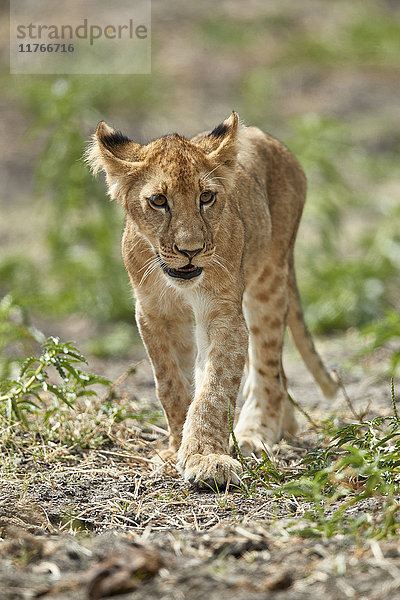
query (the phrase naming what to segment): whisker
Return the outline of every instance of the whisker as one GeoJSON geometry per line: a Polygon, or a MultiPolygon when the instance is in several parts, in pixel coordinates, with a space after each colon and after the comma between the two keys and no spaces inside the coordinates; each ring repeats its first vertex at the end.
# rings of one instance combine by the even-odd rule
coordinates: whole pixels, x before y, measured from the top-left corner
{"type": "Polygon", "coordinates": [[[155,270],[159,267],[160,267],[160,265],[158,261],[157,261],[148,266],[150,267],[148,268],[149,274],[155,270]]]}
{"type": "Polygon", "coordinates": [[[148,259],[144,262],[144,265],[137,271],[140,272],[144,269],[148,267],[151,263],[155,261],[155,260],[158,261],[158,257],[156,256],[157,257],[152,257],[148,259]]]}
{"type": "Polygon", "coordinates": [[[138,237],[134,243],[132,247],[132,249],[136,247],[139,243],[143,241],[144,240],[140,237],[138,237]]]}
{"type": "Polygon", "coordinates": [[[211,170],[203,176],[202,176],[200,180],[203,181],[205,179],[219,167],[223,164],[221,163],[219,163],[216,167],[211,170]]]}
{"type": "Polygon", "coordinates": [[[146,272],[143,276],[139,284],[139,287],[142,286],[145,281],[154,270],[154,267],[153,270],[146,271],[146,272]]]}
{"type": "Polygon", "coordinates": [[[155,271],[159,264],[157,257],[156,256],[154,261],[154,258],[152,263],[147,266],[147,268],[143,275],[139,284],[139,288],[140,287],[150,274],[155,271]]]}
{"type": "Polygon", "coordinates": [[[211,180],[206,180],[203,182],[205,185],[209,185],[210,183],[213,187],[220,188],[221,186],[221,185],[213,180],[214,179],[209,179],[211,180]]]}
{"type": "Polygon", "coordinates": [[[145,268],[146,267],[153,261],[155,257],[151,257],[147,259],[146,259],[143,264],[143,265],[139,270],[139,272],[145,268]]]}
{"type": "Polygon", "coordinates": [[[227,180],[227,178],[218,176],[213,176],[215,177],[207,178],[207,182],[212,182],[218,179],[221,180],[227,180]]]}
{"type": "Polygon", "coordinates": [[[212,258],[212,262],[213,262],[224,270],[227,274],[229,278],[233,281],[233,277],[229,270],[217,259],[215,255],[212,258]]]}
{"type": "Polygon", "coordinates": [[[214,256],[222,263],[226,263],[227,266],[232,268],[232,265],[227,261],[219,255],[216,253],[214,253],[214,256]]]}
{"type": "Polygon", "coordinates": [[[137,237],[136,241],[134,243],[130,248],[131,253],[140,243],[146,244],[145,245],[145,247],[140,250],[139,254],[143,254],[145,252],[151,251],[151,248],[149,247],[146,239],[140,236],[141,237],[137,237]]]}

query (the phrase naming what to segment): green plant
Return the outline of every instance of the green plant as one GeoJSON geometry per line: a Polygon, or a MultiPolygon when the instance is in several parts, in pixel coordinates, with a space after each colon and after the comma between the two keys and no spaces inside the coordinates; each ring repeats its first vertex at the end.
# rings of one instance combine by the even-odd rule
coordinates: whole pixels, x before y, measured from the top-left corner
{"type": "Polygon", "coordinates": [[[89,388],[95,384],[109,385],[110,383],[106,378],[83,371],[77,364],[86,363],[85,359],[75,346],[68,342],[60,342],[58,338],[50,337],[42,345],[42,352],[39,357],[30,357],[23,362],[17,377],[0,381],[0,414],[9,420],[18,419],[29,429],[27,414],[38,410],[45,405],[45,398],[53,398],[62,402],[71,407],[77,398],[95,395],[95,391],[89,388]],[[54,372],[58,374],[60,382],[54,383],[54,372]]]}
{"type": "Polygon", "coordinates": [[[20,357],[32,352],[37,345],[45,340],[45,336],[36,328],[30,322],[29,315],[26,308],[19,305],[14,301],[12,295],[6,295],[0,301],[0,381],[10,377],[13,371],[18,368],[19,361],[20,357]]]}
{"type": "Polygon", "coordinates": [[[234,445],[245,471],[243,482],[247,494],[250,486],[262,486],[270,496],[287,498],[296,497],[311,504],[311,508],[304,514],[302,527],[297,523],[289,525],[289,532],[307,536],[321,536],[330,537],[337,533],[347,533],[378,538],[387,535],[395,535],[400,528],[400,522],[395,518],[400,506],[395,498],[400,488],[400,422],[397,411],[393,381],[392,393],[393,417],[380,417],[361,423],[352,423],[336,429],[331,422],[319,428],[326,439],[323,447],[311,451],[294,467],[282,469],[277,466],[266,453],[257,461],[245,459],[240,452],[230,421],[230,426],[234,445]],[[363,514],[362,501],[368,498],[383,498],[385,503],[383,512],[375,517],[363,514]],[[355,519],[349,509],[359,507],[359,514],[355,519]]]}

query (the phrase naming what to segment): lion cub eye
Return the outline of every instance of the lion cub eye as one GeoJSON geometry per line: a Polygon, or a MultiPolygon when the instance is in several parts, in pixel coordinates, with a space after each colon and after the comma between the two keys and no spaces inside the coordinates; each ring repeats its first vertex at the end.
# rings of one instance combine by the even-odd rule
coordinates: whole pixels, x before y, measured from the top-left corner
{"type": "Polygon", "coordinates": [[[215,197],[215,193],[210,191],[205,191],[201,193],[200,197],[200,201],[202,205],[208,205],[212,203],[215,197]]]}
{"type": "Polygon", "coordinates": [[[151,197],[147,199],[152,207],[156,208],[167,208],[168,204],[167,199],[164,195],[160,194],[156,194],[152,196],[151,197]]]}

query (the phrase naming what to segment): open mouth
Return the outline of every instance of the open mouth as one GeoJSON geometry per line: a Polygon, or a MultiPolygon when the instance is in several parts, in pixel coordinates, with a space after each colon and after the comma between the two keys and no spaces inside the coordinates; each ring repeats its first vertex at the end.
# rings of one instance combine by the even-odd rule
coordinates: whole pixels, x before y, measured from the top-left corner
{"type": "Polygon", "coordinates": [[[202,273],[203,269],[202,267],[197,267],[189,263],[183,267],[178,269],[170,268],[162,261],[161,257],[159,257],[160,262],[163,269],[169,276],[173,277],[188,280],[197,277],[202,273]]]}
{"type": "Polygon", "coordinates": [[[203,269],[202,267],[197,267],[193,265],[189,264],[184,267],[180,269],[176,269],[168,268],[168,266],[166,270],[167,274],[173,277],[184,279],[191,279],[200,275],[203,269]]]}

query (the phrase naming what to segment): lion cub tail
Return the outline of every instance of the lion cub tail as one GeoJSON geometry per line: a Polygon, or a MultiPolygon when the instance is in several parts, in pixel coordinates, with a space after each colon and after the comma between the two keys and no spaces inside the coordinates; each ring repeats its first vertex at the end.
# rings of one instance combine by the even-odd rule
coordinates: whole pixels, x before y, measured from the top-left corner
{"type": "Polygon", "coordinates": [[[289,305],[288,324],[295,344],[307,368],[310,372],[321,389],[325,397],[332,398],[336,395],[339,385],[333,378],[324,365],[315,348],[313,340],[305,322],[293,265],[291,266],[289,278],[289,305]]]}

